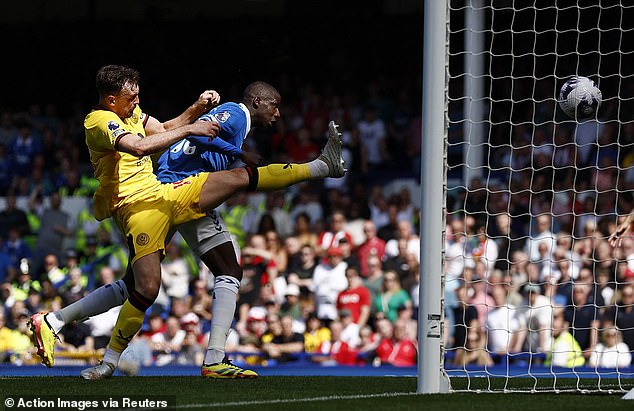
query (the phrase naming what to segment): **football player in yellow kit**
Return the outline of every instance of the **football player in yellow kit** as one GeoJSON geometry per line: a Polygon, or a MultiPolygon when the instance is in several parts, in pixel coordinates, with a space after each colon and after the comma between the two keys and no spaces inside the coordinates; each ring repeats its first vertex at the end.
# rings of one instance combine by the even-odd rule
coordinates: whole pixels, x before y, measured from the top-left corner
{"type": "MultiPolygon", "coordinates": [[[[163,255],[165,239],[170,227],[205,216],[205,211],[215,208],[233,194],[241,190],[262,191],[274,191],[308,179],[344,176],[344,170],[339,133],[331,133],[321,155],[311,162],[300,164],[273,164],[263,167],[247,167],[190,176],[178,182],[161,184],[154,174],[150,155],[162,151],[174,143],[189,136],[206,136],[212,139],[220,132],[220,124],[210,121],[191,122],[220,99],[215,92],[204,92],[197,102],[177,118],[163,123],[142,112],[139,106],[139,72],[128,67],[111,65],[102,67],[97,74],[97,87],[100,103],[86,117],[84,124],[91,161],[100,186],[94,197],[94,214],[100,220],[112,216],[127,241],[135,282],[135,286],[122,306],[103,360],[100,364],[82,371],[81,376],[86,379],[96,380],[112,376],[121,354],[142,325],[144,314],[158,295],[161,279],[160,262],[163,255]]],[[[44,312],[33,316],[31,320],[34,342],[45,365],[52,367],[55,333],[44,312]]],[[[245,97],[246,102],[269,126],[280,117],[279,108],[281,98],[277,90],[271,88],[245,97]]],[[[245,375],[237,374],[241,378],[254,378],[257,374],[245,375]]]]}

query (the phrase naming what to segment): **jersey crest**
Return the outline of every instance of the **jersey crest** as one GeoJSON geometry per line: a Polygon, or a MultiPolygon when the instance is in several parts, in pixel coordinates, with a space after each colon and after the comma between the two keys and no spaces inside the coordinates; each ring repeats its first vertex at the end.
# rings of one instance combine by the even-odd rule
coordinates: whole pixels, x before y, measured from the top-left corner
{"type": "Polygon", "coordinates": [[[231,114],[227,111],[223,111],[225,112],[222,112],[214,114],[214,116],[218,122],[222,123],[226,122],[229,118],[231,114]]]}

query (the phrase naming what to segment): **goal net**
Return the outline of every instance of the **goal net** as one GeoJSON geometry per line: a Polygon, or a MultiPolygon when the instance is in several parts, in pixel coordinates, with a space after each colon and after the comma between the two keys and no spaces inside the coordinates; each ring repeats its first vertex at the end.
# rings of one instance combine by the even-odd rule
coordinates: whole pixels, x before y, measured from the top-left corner
{"type": "Polygon", "coordinates": [[[634,3],[628,1],[470,0],[448,2],[447,173],[446,229],[445,233],[443,367],[454,390],[553,391],[625,392],[634,386],[634,237],[624,237],[621,246],[612,247],[608,240],[618,221],[634,207],[634,3]],[[560,88],[570,76],[589,76],[602,91],[603,101],[595,117],[582,121],[567,117],[556,104],[560,88]]]}

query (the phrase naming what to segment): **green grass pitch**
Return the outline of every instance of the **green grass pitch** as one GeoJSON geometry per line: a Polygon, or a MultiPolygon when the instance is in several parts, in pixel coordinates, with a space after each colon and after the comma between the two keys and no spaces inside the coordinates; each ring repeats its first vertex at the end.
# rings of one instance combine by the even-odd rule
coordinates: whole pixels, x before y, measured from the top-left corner
{"type": "MultiPolygon", "coordinates": [[[[614,394],[544,393],[535,394],[525,393],[464,393],[416,395],[417,379],[410,377],[275,377],[271,376],[250,380],[208,380],[197,377],[118,377],[97,382],[92,382],[70,377],[0,377],[0,401],[22,395],[47,397],[60,396],[76,399],[96,397],[146,397],[171,396],[177,409],[187,410],[228,409],[239,410],[369,410],[503,410],[507,411],[546,410],[634,410],[634,401],[622,400],[623,393],[614,394]]],[[[455,389],[464,390],[468,382],[471,389],[486,389],[488,383],[486,379],[451,379],[455,389]]],[[[528,379],[510,381],[525,389],[533,386],[533,381],[528,379]]],[[[560,387],[575,387],[578,380],[558,381],[560,387]]],[[[552,381],[540,383],[540,386],[552,386],[552,381]]]]}

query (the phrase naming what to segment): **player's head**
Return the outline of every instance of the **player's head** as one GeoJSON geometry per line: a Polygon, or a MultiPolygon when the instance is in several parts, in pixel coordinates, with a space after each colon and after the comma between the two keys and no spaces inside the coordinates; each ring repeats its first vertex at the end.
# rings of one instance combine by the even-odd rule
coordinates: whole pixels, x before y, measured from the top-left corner
{"type": "Polygon", "coordinates": [[[261,81],[257,81],[248,85],[244,91],[243,102],[247,107],[251,115],[252,124],[262,126],[269,126],[280,117],[279,106],[281,103],[281,97],[279,92],[272,86],[267,83],[261,81]]]}
{"type": "Polygon", "coordinates": [[[140,75],[137,70],[123,66],[113,65],[107,65],[99,69],[96,78],[96,85],[99,96],[100,106],[114,112],[120,117],[125,119],[132,116],[134,110],[139,102],[139,85],[140,75]]]}

